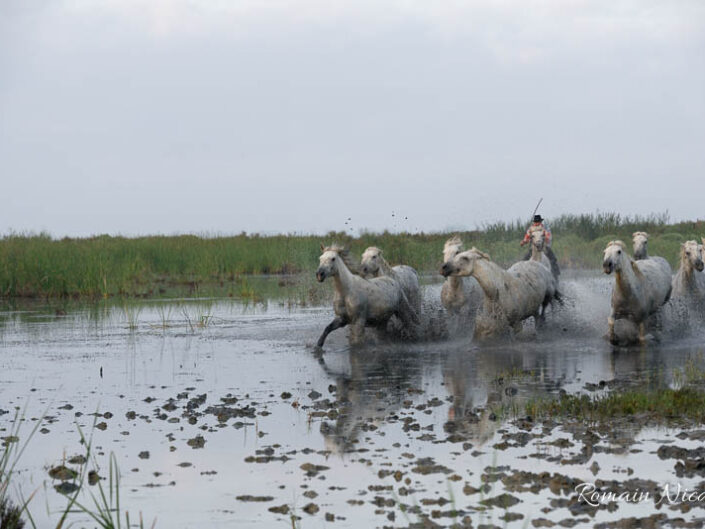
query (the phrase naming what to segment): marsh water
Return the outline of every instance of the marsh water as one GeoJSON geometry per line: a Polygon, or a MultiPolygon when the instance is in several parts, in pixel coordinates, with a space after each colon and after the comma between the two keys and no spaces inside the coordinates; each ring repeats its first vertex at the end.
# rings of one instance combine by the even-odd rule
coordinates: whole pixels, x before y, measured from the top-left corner
{"type": "MultiPolygon", "coordinates": [[[[29,507],[37,527],[54,527],[67,501],[47,471],[61,464],[81,470],[70,458],[87,453],[78,429],[93,440],[89,466],[107,479],[109,455],[114,454],[121,473],[120,505],[136,521],[141,512],[146,525],[167,528],[216,527],[466,527],[484,524],[515,527],[613,523],[617,520],[646,518],[659,525],[675,520],[702,523],[704,502],[611,501],[594,506],[578,498],[574,487],[582,481],[615,491],[660,490],[666,484],[704,491],[702,468],[685,465],[660,447],[675,446],[694,451],[703,444],[696,425],[653,426],[636,417],[578,429],[554,419],[526,417],[526,402],[556,397],[563,392],[596,394],[628,388],[679,387],[688,371],[704,366],[703,334],[697,324],[680,321],[677,310],[668,308],[660,341],[629,349],[613,349],[605,340],[610,284],[606,278],[577,273],[563,277],[568,303],[549,316],[546,328],[536,334],[531,324],[514,341],[480,345],[448,328],[438,301],[440,284],[424,285],[427,337],[418,343],[398,343],[371,338],[365,346],[351,350],[344,330],[333,332],[322,352],[312,346],[333,314],[329,302],[306,307],[290,301],[279,279],[280,296],[249,303],[231,299],[108,301],[95,305],[58,306],[41,303],[6,306],[0,314],[0,438],[11,430],[16,409],[22,410],[21,443],[39,420],[41,424],[18,462],[11,486],[14,497],[34,495],[29,507]]],[[[94,527],[84,513],[69,514],[76,527],[94,527]]],[[[86,485],[80,496],[88,503],[97,486],[86,485]]],[[[313,287],[329,292],[330,284],[313,287]]]]}

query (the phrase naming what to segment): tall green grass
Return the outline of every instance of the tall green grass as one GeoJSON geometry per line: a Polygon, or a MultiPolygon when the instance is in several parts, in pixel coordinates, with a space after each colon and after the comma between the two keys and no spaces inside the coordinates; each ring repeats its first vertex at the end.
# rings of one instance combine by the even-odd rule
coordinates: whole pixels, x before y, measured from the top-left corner
{"type": "MultiPolygon", "coordinates": [[[[452,233],[363,233],[355,238],[343,232],[332,232],[323,236],[305,235],[283,235],[267,236],[242,234],[228,237],[213,237],[190,235],[125,238],[103,235],[94,237],[53,239],[47,234],[24,234],[12,233],[0,238],[0,297],[62,297],[157,296],[174,287],[182,288],[181,294],[198,295],[204,285],[219,287],[225,296],[246,297],[249,290],[246,276],[256,274],[282,274],[313,271],[317,265],[321,242],[346,244],[358,257],[367,246],[380,246],[389,262],[407,264],[425,272],[435,272],[440,264],[443,243],[452,233]]],[[[554,249],[563,267],[598,267],[606,241],[617,238],[630,242],[632,231],[643,230],[650,232],[650,253],[666,257],[675,267],[681,242],[705,235],[705,221],[669,224],[667,214],[625,218],[613,212],[575,215],[563,215],[550,221],[554,237],[554,249]]],[[[484,225],[479,230],[459,232],[467,247],[475,246],[490,253],[493,259],[504,266],[515,261],[525,252],[517,246],[527,226],[526,222],[517,220],[484,225]]]]}

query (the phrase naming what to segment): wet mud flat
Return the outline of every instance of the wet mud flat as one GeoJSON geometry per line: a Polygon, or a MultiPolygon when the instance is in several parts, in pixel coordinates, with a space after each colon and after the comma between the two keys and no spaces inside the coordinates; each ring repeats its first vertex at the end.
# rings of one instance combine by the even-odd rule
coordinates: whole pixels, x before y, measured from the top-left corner
{"type": "MultiPolygon", "coordinates": [[[[548,318],[547,328],[537,335],[530,330],[512,342],[479,345],[460,337],[406,344],[371,340],[368,345],[351,350],[342,331],[332,334],[322,353],[311,346],[332,315],[329,307],[289,308],[274,302],[249,306],[230,301],[147,304],[132,313],[119,306],[58,312],[35,306],[0,314],[0,436],[6,444],[16,409],[24,410],[20,439],[42,420],[19,463],[12,483],[13,495],[36,493],[29,507],[38,527],[54,527],[76,473],[85,465],[105,479],[113,453],[121,472],[121,506],[136,520],[140,511],[148,527],[156,517],[156,527],[574,527],[700,527],[705,521],[705,495],[677,496],[681,492],[705,493],[705,426],[697,415],[661,413],[627,406],[614,416],[562,413],[544,403],[584,395],[595,397],[637,391],[700,388],[705,380],[705,348],[696,327],[639,348],[613,349],[600,336],[609,306],[602,298],[607,283],[593,284],[581,278],[571,284],[570,294],[581,301],[548,318]],[[93,454],[87,461],[78,428],[92,437],[93,454]]],[[[78,528],[95,526],[78,512],[70,518],[78,528]]],[[[90,494],[97,485],[86,485],[82,494],[90,494]]]]}

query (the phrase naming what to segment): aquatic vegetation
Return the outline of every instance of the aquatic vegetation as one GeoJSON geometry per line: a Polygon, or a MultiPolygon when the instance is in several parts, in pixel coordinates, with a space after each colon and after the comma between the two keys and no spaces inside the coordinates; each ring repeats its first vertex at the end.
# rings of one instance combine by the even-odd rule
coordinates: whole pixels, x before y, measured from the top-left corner
{"type": "Polygon", "coordinates": [[[8,498],[0,499],[0,527],[10,529],[23,529],[25,526],[25,522],[21,519],[23,509],[11,503],[8,498]]]}
{"type": "MultiPolygon", "coordinates": [[[[91,436],[87,438],[79,425],[77,427],[81,443],[85,448],[85,455],[82,460],[86,463],[93,461],[92,470],[88,470],[89,464],[83,464],[80,471],[74,480],[76,485],[71,493],[66,494],[67,504],[57,524],[55,529],[63,529],[70,513],[79,512],[87,515],[97,523],[101,529],[121,529],[123,515],[125,522],[124,528],[130,529],[131,525],[128,511],[121,509],[120,502],[120,474],[115,454],[111,452],[109,457],[108,474],[107,480],[108,484],[107,495],[102,483],[102,479],[98,475],[99,465],[92,451],[93,442],[92,434],[97,426],[97,413],[91,431],[91,436]],[[88,492],[93,505],[79,502],[79,496],[85,487],[86,479],[91,482],[91,474],[94,474],[98,493],[88,492]]],[[[144,529],[144,523],[140,512],[138,528],[144,529]]],[[[156,518],[151,527],[155,528],[156,518]]]]}
{"type": "MultiPolygon", "coordinates": [[[[124,528],[132,527],[128,511],[121,510],[120,501],[120,474],[115,454],[110,454],[107,492],[103,486],[101,480],[97,481],[98,494],[90,493],[92,505],[82,503],[77,500],[79,492],[83,487],[83,475],[78,489],[70,501],[59,524],[55,529],[61,529],[66,516],[75,505],[81,512],[89,516],[103,529],[119,529],[123,526],[121,520],[124,515],[124,528]]],[[[138,528],[144,529],[144,522],[140,512],[138,528]]],[[[156,527],[156,518],[150,527],[156,527]]],[[[86,450],[90,452],[90,447],[86,450]]]]}
{"type": "MultiPolygon", "coordinates": [[[[436,272],[447,233],[385,233],[361,233],[357,238],[343,232],[331,232],[325,235],[285,235],[265,236],[245,233],[228,237],[186,235],[176,236],[116,237],[101,235],[88,238],[69,238],[55,239],[46,233],[34,234],[9,233],[0,239],[0,297],[84,297],[99,298],[116,296],[157,297],[174,292],[194,297],[196,290],[248,298],[261,293],[241,281],[243,275],[272,274],[288,274],[314,271],[320,242],[345,244],[357,256],[370,245],[382,248],[389,263],[409,265],[420,271],[436,272]]],[[[667,214],[642,217],[624,217],[614,212],[576,215],[563,215],[550,220],[554,241],[553,248],[562,267],[579,266],[597,267],[600,263],[599,254],[607,241],[618,238],[629,239],[634,231],[646,230],[650,233],[649,245],[654,254],[665,256],[673,267],[677,264],[680,242],[689,239],[699,239],[705,231],[705,221],[668,224],[667,214]]],[[[518,244],[527,228],[524,220],[483,225],[478,229],[459,233],[466,245],[482,247],[501,265],[509,265],[519,257],[518,244]]]]}
{"type": "Polygon", "coordinates": [[[124,300],[123,305],[123,311],[125,318],[126,323],[129,329],[133,331],[137,329],[139,324],[139,317],[142,307],[131,304],[124,300]]]}
{"type": "Polygon", "coordinates": [[[172,312],[172,304],[165,304],[157,306],[157,313],[159,317],[160,321],[160,325],[161,329],[167,329],[170,325],[171,316],[172,312]]]}
{"type": "Polygon", "coordinates": [[[185,319],[188,326],[192,333],[197,329],[205,329],[212,323],[213,317],[212,313],[213,309],[213,303],[211,302],[204,303],[196,303],[192,305],[181,305],[181,312],[185,319]]]}
{"type": "Polygon", "coordinates": [[[584,394],[567,394],[555,399],[542,398],[529,400],[525,406],[525,413],[536,420],[545,417],[563,417],[596,422],[643,413],[648,419],[660,422],[676,419],[689,419],[700,423],[705,422],[705,391],[692,387],[685,387],[678,389],[665,388],[652,391],[645,389],[634,389],[618,392],[610,392],[601,396],[592,396],[584,394]]]}
{"type": "Polygon", "coordinates": [[[682,367],[677,367],[673,369],[673,383],[676,388],[680,388],[689,385],[705,384],[705,369],[703,366],[705,365],[703,353],[696,353],[687,359],[682,367]]]}
{"type": "MultiPolygon", "coordinates": [[[[91,473],[97,474],[99,466],[92,453],[92,438],[86,439],[81,428],[77,426],[81,442],[87,451],[80,461],[86,463],[93,460],[93,469],[89,472],[87,464],[82,464],[80,473],[63,465],[49,470],[50,477],[60,479],[64,482],[71,482],[73,486],[66,488],[72,492],[66,494],[68,501],[54,529],[63,529],[70,513],[79,511],[91,517],[102,529],[118,529],[122,528],[121,515],[125,520],[124,528],[132,527],[128,511],[121,510],[119,496],[120,492],[120,473],[114,453],[110,453],[107,495],[99,477],[95,479],[99,494],[89,493],[94,505],[85,505],[77,500],[84,487],[87,476],[91,482],[91,473]]],[[[15,469],[23,453],[43,422],[46,412],[37,419],[33,428],[21,442],[21,426],[25,419],[25,412],[18,409],[11,423],[9,434],[3,437],[3,449],[0,453],[0,526],[4,529],[23,529],[29,522],[33,528],[37,528],[29,509],[34,493],[25,499],[20,491],[21,504],[17,505],[12,502],[9,496],[10,487],[15,469]]],[[[141,512],[138,528],[144,529],[141,512]]],[[[94,420],[93,429],[95,429],[97,420],[94,420]]],[[[155,527],[156,519],[151,527],[155,527]]]]}
{"type": "Polygon", "coordinates": [[[22,516],[32,521],[31,516],[28,511],[27,507],[34,494],[25,499],[20,491],[21,504],[17,505],[13,503],[10,497],[10,490],[16,466],[31,439],[39,428],[42,420],[38,420],[22,443],[20,434],[22,425],[25,418],[25,411],[17,409],[11,422],[8,435],[2,437],[2,450],[0,454],[0,527],[10,529],[22,529],[26,523],[22,516]]]}

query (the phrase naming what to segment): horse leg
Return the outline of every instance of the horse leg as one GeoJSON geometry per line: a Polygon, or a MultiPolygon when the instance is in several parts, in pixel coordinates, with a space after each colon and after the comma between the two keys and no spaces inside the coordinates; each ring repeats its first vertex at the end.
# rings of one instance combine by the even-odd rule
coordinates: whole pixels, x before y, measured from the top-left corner
{"type": "Polygon", "coordinates": [[[333,331],[337,329],[345,326],[348,322],[346,318],[341,317],[337,317],[333,319],[333,320],[324,330],[317,343],[317,347],[322,347],[328,335],[333,331]]]}
{"type": "Polygon", "coordinates": [[[646,341],[645,322],[642,321],[639,325],[639,341],[642,345],[646,343],[646,341]]]}
{"type": "Polygon", "coordinates": [[[388,320],[378,322],[370,326],[372,326],[379,341],[383,341],[388,340],[390,335],[395,335],[399,330],[399,324],[392,318],[386,319],[388,320]]]}
{"type": "Polygon", "coordinates": [[[614,334],[614,311],[607,319],[607,338],[610,342],[612,344],[616,343],[616,338],[614,334]]]}
{"type": "Polygon", "coordinates": [[[351,345],[358,345],[362,343],[364,339],[365,320],[362,318],[358,318],[357,320],[351,323],[350,340],[351,345]]]}
{"type": "Polygon", "coordinates": [[[540,317],[542,325],[544,322],[545,324],[546,316],[546,310],[549,305],[551,305],[553,311],[553,304],[552,306],[553,298],[554,297],[547,296],[544,300],[541,307],[541,313],[540,317]]]}
{"type": "MultiPolygon", "coordinates": [[[[537,310],[537,311],[534,315],[535,326],[535,330],[537,331],[544,326],[545,320],[545,315],[537,310]]],[[[545,313],[545,306],[543,306],[543,309],[545,313]]]]}
{"type": "Polygon", "coordinates": [[[563,295],[560,291],[556,289],[553,299],[557,300],[561,306],[564,306],[565,304],[565,299],[563,295]]]}
{"type": "Polygon", "coordinates": [[[455,323],[455,332],[458,332],[459,329],[464,335],[473,336],[476,325],[477,319],[477,311],[472,311],[465,307],[465,310],[461,312],[456,316],[455,323]]]}
{"type": "Polygon", "coordinates": [[[512,327],[513,333],[516,335],[522,332],[523,328],[523,325],[521,321],[517,321],[512,327]]]}

